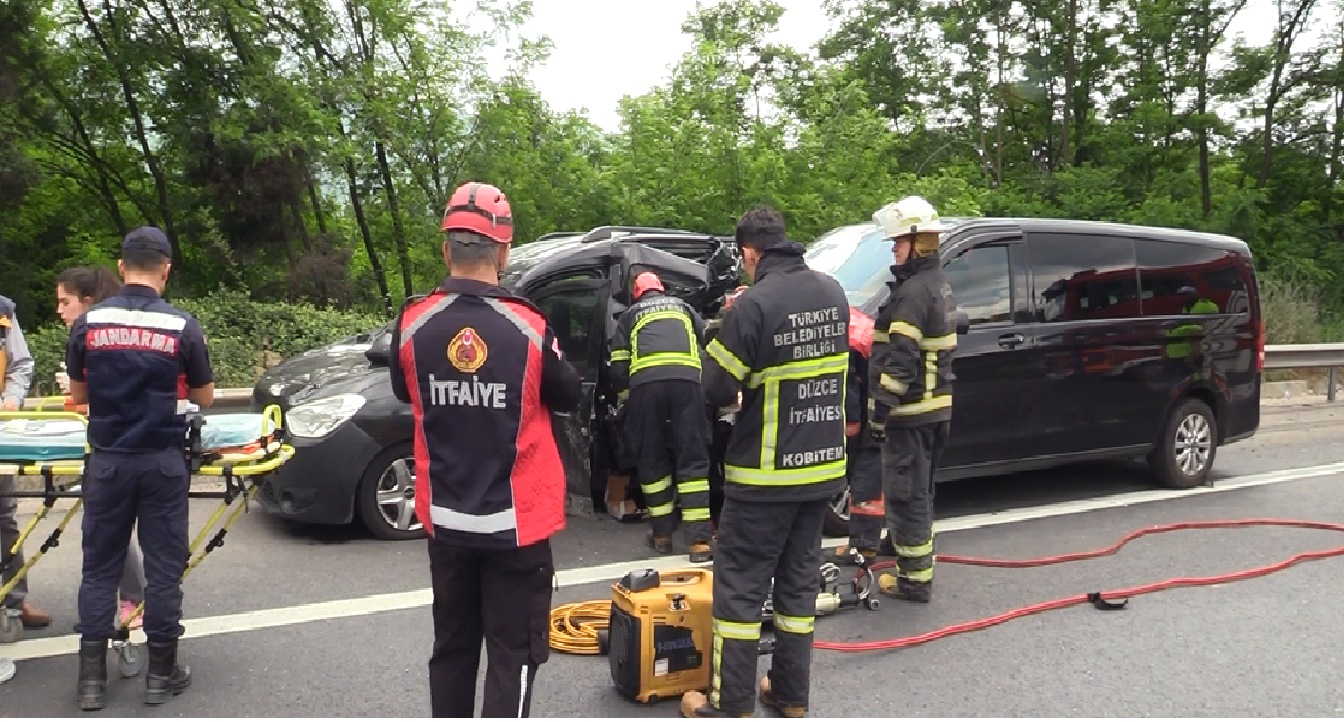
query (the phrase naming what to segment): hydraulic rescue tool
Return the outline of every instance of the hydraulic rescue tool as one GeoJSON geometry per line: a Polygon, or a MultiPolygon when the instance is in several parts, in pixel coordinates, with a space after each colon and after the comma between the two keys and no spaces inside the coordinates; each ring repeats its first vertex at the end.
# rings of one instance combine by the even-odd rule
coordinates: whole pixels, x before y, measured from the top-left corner
{"type": "MultiPolygon", "coordinates": [[[[558,651],[583,654],[608,654],[612,679],[620,696],[645,704],[680,697],[684,692],[709,688],[713,622],[712,615],[713,572],[703,567],[662,570],[646,569],[630,572],[612,586],[612,600],[574,603],[556,608],[552,614],[550,645],[558,651]]],[[[820,581],[816,604],[816,616],[828,616],[841,610],[862,607],[876,611],[880,601],[872,596],[876,581],[867,561],[854,552],[860,570],[852,580],[842,582],[840,566],[829,562],[819,568],[820,581]]],[[[773,600],[768,596],[762,608],[762,622],[773,621],[773,600]]],[[[768,655],[773,649],[773,639],[766,638],[761,641],[760,652],[768,655]]]]}

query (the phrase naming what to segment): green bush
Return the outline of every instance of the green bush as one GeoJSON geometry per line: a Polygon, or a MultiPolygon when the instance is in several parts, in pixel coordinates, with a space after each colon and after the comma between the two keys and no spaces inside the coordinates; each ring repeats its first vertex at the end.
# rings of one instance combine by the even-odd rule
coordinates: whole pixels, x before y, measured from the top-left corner
{"type": "MultiPolygon", "coordinates": [[[[378,327],[387,322],[375,315],[316,308],[310,304],[251,301],[244,292],[222,291],[200,298],[172,299],[175,306],[195,315],[207,337],[217,388],[251,387],[265,365],[264,352],[269,350],[275,358],[286,358],[378,327]]],[[[44,396],[58,393],[53,377],[64,357],[68,331],[59,323],[26,332],[27,339],[35,361],[34,383],[29,395],[44,396]]]]}

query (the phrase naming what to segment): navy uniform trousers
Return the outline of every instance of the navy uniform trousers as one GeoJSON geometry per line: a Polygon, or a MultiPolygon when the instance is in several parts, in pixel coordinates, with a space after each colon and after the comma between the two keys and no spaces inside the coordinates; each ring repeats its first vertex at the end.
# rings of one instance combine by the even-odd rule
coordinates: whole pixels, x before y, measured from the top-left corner
{"type": "Polygon", "coordinates": [[[182,594],[181,579],[188,560],[189,471],[182,449],[148,454],[135,454],[93,451],[87,463],[83,483],[83,575],[78,598],[80,621],[75,629],[86,641],[111,639],[115,630],[116,596],[133,527],[138,524],[138,539],[143,554],[146,583],[143,629],[150,642],[170,642],[181,637],[182,594]]]}

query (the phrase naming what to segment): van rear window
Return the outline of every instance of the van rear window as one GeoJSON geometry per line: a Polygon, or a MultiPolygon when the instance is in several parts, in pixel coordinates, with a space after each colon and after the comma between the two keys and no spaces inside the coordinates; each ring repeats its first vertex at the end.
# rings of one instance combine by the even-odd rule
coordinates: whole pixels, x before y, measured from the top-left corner
{"type": "Polygon", "coordinates": [[[1196,313],[1239,313],[1247,297],[1245,280],[1238,266],[1238,258],[1234,252],[1196,244],[1144,239],[1135,241],[1142,294],[1143,316],[1166,316],[1196,313]]]}

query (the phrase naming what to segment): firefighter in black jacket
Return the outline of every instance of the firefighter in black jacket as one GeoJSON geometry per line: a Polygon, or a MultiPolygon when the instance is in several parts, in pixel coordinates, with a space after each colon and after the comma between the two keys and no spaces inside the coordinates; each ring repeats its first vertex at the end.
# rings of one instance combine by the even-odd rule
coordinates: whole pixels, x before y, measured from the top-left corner
{"type": "Polygon", "coordinates": [[[847,448],[847,480],[849,487],[849,543],[834,548],[829,561],[850,566],[857,562],[850,552],[856,548],[870,563],[880,554],[894,556],[890,540],[881,538],[885,511],[881,465],[881,445],[867,430],[868,372],[872,327],[851,317],[848,384],[845,396],[847,448]]]}
{"type": "Polygon", "coordinates": [[[636,481],[641,486],[652,521],[649,544],[661,554],[673,553],[672,536],[676,526],[674,495],[679,499],[692,562],[710,561],[709,455],[710,431],[701,384],[701,351],[706,330],[700,315],[681,299],[663,295],[664,287],[654,273],[640,273],[633,283],[633,303],[619,318],[610,353],[612,386],[626,406],[623,416],[624,432],[636,458],[636,481]]]}
{"type": "Polygon", "coordinates": [[[938,250],[943,226],[935,209],[922,198],[912,196],[878,210],[873,217],[893,242],[894,266],[889,298],[880,310],[875,329],[870,378],[870,432],[883,443],[882,466],[888,525],[899,561],[897,575],[883,573],[878,580],[883,593],[910,601],[929,602],[934,564],[933,522],[934,477],[947,437],[952,413],[953,385],[952,359],[956,348],[956,302],[942,271],[938,250]]]}
{"type": "Polygon", "coordinates": [[[788,716],[803,716],[808,704],[813,627],[820,576],[822,526],[832,497],[843,488],[845,471],[845,388],[849,348],[848,337],[849,307],[844,291],[832,277],[810,270],[803,260],[804,246],[786,239],[783,217],[773,208],[760,206],[742,215],[735,233],[754,283],[725,312],[720,332],[707,348],[703,382],[708,402],[720,407],[734,406],[741,391],[741,401],[725,460],[725,504],[720,517],[713,592],[714,649],[710,693],[688,692],[682,698],[681,713],[689,717],[751,716],[763,604],[773,585],[773,623],[776,643],[770,673],[760,681],[760,700],[788,716]]]}

